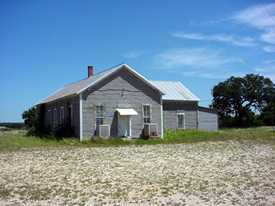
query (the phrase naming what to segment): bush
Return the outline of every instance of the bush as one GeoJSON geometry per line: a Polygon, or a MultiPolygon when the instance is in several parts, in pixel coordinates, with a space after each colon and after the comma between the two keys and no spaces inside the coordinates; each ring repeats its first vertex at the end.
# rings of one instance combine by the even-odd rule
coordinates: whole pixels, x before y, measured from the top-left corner
{"type": "Polygon", "coordinates": [[[43,135],[43,124],[42,119],[41,112],[39,107],[33,107],[28,110],[24,111],[23,115],[22,113],[22,117],[24,120],[24,122],[28,130],[27,134],[30,135],[34,135],[39,136],[43,135]]]}

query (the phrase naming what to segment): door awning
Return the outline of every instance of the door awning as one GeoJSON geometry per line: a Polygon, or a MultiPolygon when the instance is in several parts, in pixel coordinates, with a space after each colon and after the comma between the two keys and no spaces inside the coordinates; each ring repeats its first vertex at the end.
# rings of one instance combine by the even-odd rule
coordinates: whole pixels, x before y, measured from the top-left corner
{"type": "Polygon", "coordinates": [[[138,114],[134,109],[128,108],[130,109],[116,109],[116,110],[119,114],[123,116],[124,115],[138,115],[138,114]]]}

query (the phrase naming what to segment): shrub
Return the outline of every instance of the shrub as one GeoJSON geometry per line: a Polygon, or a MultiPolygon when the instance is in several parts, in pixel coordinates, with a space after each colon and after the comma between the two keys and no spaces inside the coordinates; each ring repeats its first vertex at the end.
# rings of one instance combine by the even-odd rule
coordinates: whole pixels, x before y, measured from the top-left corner
{"type": "Polygon", "coordinates": [[[28,130],[27,134],[29,135],[33,135],[40,136],[43,134],[43,126],[41,112],[39,107],[33,107],[23,112],[22,117],[24,120],[24,122],[28,130]]]}

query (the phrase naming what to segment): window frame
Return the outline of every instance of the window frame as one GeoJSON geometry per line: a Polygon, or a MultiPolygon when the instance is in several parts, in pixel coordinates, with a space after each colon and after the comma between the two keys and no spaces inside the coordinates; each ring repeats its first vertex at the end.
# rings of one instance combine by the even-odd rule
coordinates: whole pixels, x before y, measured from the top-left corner
{"type": "Polygon", "coordinates": [[[99,104],[95,105],[95,126],[97,127],[98,125],[102,125],[104,124],[104,120],[105,106],[102,104],[99,104]],[[98,109],[96,108],[101,107],[102,107],[102,110],[100,112],[100,116],[98,116],[98,109]],[[96,124],[98,123],[98,119],[101,119],[100,124],[96,124]]]}
{"type": "Polygon", "coordinates": [[[142,120],[143,124],[148,124],[152,123],[152,112],[151,105],[149,104],[142,104],[142,120]],[[144,107],[148,107],[147,106],[149,107],[149,116],[147,115],[145,115],[145,111],[144,107]],[[144,120],[146,119],[145,118],[150,120],[148,122],[144,120]]]}
{"type": "Polygon", "coordinates": [[[177,129],[180,129],[185,130],[186,128],[185,113],[181,112],[179,113],[177,113],[177,129]],[[179,116],[183,116],[183,122],[181,123],[183,123],[182,127],[179,127],[179,116]]]}

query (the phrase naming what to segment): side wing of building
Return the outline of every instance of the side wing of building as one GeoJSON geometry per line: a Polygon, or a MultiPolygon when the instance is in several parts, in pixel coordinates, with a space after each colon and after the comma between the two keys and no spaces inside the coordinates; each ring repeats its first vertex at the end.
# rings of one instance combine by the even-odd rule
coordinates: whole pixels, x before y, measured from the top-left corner
{"type": "Polygon", "coordinates": [[[217,131],[218,129],[218,117],[217,113],[213,110],[208,108],[200,107],[198,109],[198,129],[200,130],[213,131],[217,131]]]}
{"type": "Polygon", "coordinates": [[[164,129],[174,129],[172,130],[181,129],[196,129],[198,126],[197,111],[198,113],[197,107],[198,109],[198,102],[196,101],[163,101],[163,111],[164,129]],[[182,118],[183,118],[183,122],[180,122],[182,118]]]}
{"type": "Polygon", "coordinates": [[[80,126],[79,117],[79,97],[80,96],[76,95],[74,96],[66,97],[55,101],[43,104],[44,106],[44,126],[47,132],[50,132],[55,130],[56,128],[61,127],[67,126],[71,128],[72,130],[72,134],[70,135],[78,137],[80,136],[79,131],[80,126]]]}

